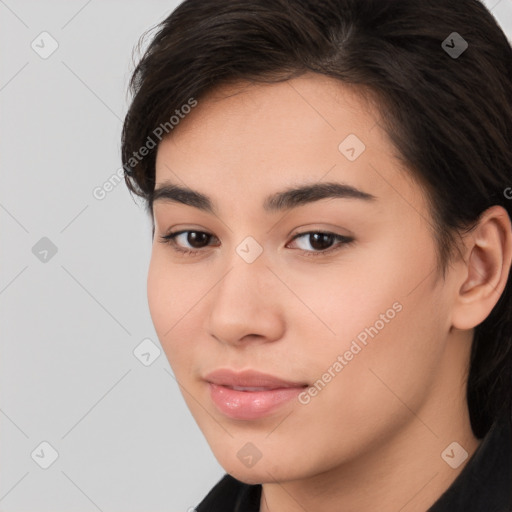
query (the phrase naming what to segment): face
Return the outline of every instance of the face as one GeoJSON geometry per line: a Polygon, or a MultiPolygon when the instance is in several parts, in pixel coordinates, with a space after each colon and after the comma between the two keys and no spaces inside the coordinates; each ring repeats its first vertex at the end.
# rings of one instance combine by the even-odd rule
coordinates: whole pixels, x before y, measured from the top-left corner
{"type": "Polygon", "coordinates": [[[172,184],[208,197],[211,211],[206,208],[207,199],[167,190],[153,203],[155,230],[148,279],[148,301],[155,329],[189,408],[220,464],[233,476],[248,483],[292,480],[320,474],[381,447],[432,398],[450,325],[448,292],[436,272],[436,249],[424,191],[401,166],[379,123],[378,113],[354,89],[325,77],[312,74],[278,84],[222,86],[201,101],[157,150],[155,190],[172,184]],[[281,381],[258,378],[236,380],[236,375],[247,370],[268,374],[281,381]],[[228,370],[226,375],[209,376],[215,370],[228,370]],[[179,232],[168,241],[161,237],[179,232]],[[306,187],[301,193],[284,193],[306,187]]]}

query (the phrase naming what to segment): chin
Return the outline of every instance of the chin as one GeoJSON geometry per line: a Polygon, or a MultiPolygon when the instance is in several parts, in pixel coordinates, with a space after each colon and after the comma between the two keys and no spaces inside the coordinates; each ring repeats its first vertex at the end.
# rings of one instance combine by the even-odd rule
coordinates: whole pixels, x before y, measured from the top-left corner
{"type": "Polygon", "coordinates": [[[301,468],[294,467],[293,472],[290,472],[290,465],[279,456],[277,461],[272,457],[265,460],[263,456],[253,467],[244,467],[243,463],[236,457],[228,461],[224,460],[219,460],[219,462],[226,472],[241,482],[252,485],[257,484],[281,482],[307,477],[306,472],[301,472],[301,468]]]}

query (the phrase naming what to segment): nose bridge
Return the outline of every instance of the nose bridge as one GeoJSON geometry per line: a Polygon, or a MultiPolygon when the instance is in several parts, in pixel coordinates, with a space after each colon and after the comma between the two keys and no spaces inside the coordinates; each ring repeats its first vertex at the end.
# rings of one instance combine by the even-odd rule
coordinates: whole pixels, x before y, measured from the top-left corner
{"type": "Polygon", "coordinates": [[[267,262],[262,252],[256,256],[254,243],[249,240],[238,245],[234,254],[228,260],[227,269],[215,287],[210,302],[209,329],[211,334],[224,341],[235,342],[249,334],[269,338],[273,338],[279,335],[283,320],[280,315],[275,293],[270,294],[269,290],[274,288],[271,282],[274,276],[267,267],[267,262]]]}
{"type": "Polygon", "coordinates": [[[234,293],[234,295],[240,294],[242,296],[247,295],[256,299],[270,284],[271,273],[267,267],[268,261],[268,251],[264,250],[263,243],[258,242],[253,236],[245,236],[238,244],[233,246],[229,254],[225,255],[226,266],[229,266],[230,270],[221,283],[219,291],[228,296],[234,293]]]}
{"type": "Polygon", "coordinates": [[[215,298],[215,305],[223,307],[227,307],[236,306],[240,313],[246,310],[255,308],[260,309],[259,304],[265,301],[265,289],[268,289],[272,275],[262,257],[257,258],[254,262],[248,263],[236,253],[229,260],[229,267],[216,287],[215,298]]]}

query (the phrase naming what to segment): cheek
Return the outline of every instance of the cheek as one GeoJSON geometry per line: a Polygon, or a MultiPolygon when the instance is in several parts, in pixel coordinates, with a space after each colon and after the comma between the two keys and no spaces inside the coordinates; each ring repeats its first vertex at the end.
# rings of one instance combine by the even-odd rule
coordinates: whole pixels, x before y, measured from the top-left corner
{"type": "Polygon", "coordinates": [[[301,324],[301,329],[317,331],[315,336],[301,334],[300,339],[307,343],[308,338],[314,341],[320,336],[328,344],[342,345],[344,340],[349,341],[355,336],[376,323],[379,331],[397,316],[396,303],[404,303],[415,298],[415,290],[422,281],[429,276],[435,264],[435,253],[433,247],[422,244],[407,244],[399,237],[391,238],[389,235],[370,245],[361,245],[353,249],[347,248],[338,258],[326,264],[303,263],[291,265],[282,265],[278,272],[285,282],[289,284],[303,304],[300,319],[297,314],[290,323],[291,327],[297,322],[301,324]]]}
{"type": "Polygon", "coordinates": [[[161,342],[163,342],[163,333],[173,325],[176,295],[173,289],[176,285],[158,256],[155,256],[155,251],[153,250],[149,266],[147,280],[147,295],[149,310],[153,323],[161,342]]]}
{"type": "MultiPolygon", "coordinates": [[[[418,288],[416,293],[399,297],[400,305],[388,313],[388,322],[377,323],[379,313],[386,315],[387,298],[383,295],[381,305],[374,299],[370,313],[363,302],[359,307],[366,312],[355,319],[349,315],[354,306],[346,307],[338,317],[338,323],[333,324],[339,335],[314,337],[311,330],[303,337],[302,354],[308,361],[309,374],[313,384],[309,389],[314,391],[310,396],[303,396],[303,400],[294,413],[297,423],[307,424],[307,433],[318,432],[320,436],[311,436],[304,431],[304,438],[297,441],[309,444],[310,452],[321,454],[315,462],[320,467],[325,464],[334,464],[339,457],[350,457],[362,450],[371,450],[373,445],[392,435],[405,422],[410,420],[411,412],[420,410],[437,378],[438,363],[442,358],[446,326],[444,309],[435,301],[443,294],[432,292],[431,281],[418,288]]],[[[296,433],[296,423],[280,426],[282,436],[301,436],[302,432],[296,433]]]]}
{"type": "Polygon", "coordinates": [[[152,321],[160,342],[173,369],[177,366],[183,366],[191,356],[191,343],[190,338],[196,337],[191,328],[195,324],[188,321],[194,315],[194,307],[211,286],[208,282],[197,278],[197,273],[193,273],[191,265],[176,266],[169,263],[162,252],[153,250],[148,270],[147,285],[147,296],[149,309],[152,321]]]}
{"type": "MultiPolygon", "coordinates": [[[[310,360],[313,376],[337,383],[328,385],[334,394],[326,393],[324,398],[361,410],[375,407],[375,400],[387,386],[378,377],[404,397],[419,400],[423,387],[432,380],[437,362],[441,359],[443,345],[449,326],[445,295],[434,271],[436,262],[433,244],[404,245],[397,241],[365,254],[362,250],[355,259],[345,258],[340,265],[319,267],[315,275],[295,277],[296,294],[303,297],[314,314],[306,314],[291,321],[294,337],[301,340],[301,351],[310,360]],[[328,372],[337,376],[331,379],[328,372]],[[342,356],[341,364],[337,356],[342,356]]],[[[292,270],[287,277],[292,280],[292,270]]]]}

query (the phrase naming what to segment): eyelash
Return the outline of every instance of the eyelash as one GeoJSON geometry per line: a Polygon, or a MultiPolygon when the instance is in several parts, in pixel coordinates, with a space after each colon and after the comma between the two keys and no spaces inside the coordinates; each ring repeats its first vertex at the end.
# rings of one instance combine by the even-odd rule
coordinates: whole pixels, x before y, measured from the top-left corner
{"type": "MultiPolygon", "coordinates": [[[[315,257],[328,255],[354,242],[353,238],[326,231],[319,230],[317,231],[309,231],[296,234],[291,241],[304,236],[314,234],[332,235],[340,243],[325,250],[311,251],[298,249],[307,257],[315,257]]],[[[179,231],[171,232],[164,236],[160,236],[160,242],[171,246],[174,250],[187,256],[192,256],[202,252],[202,249],[184,249],[176,244],[175,239],[180,234],[193,232],[214,236],[209,233],[197,230],[181,230],[179,231]]]]}

